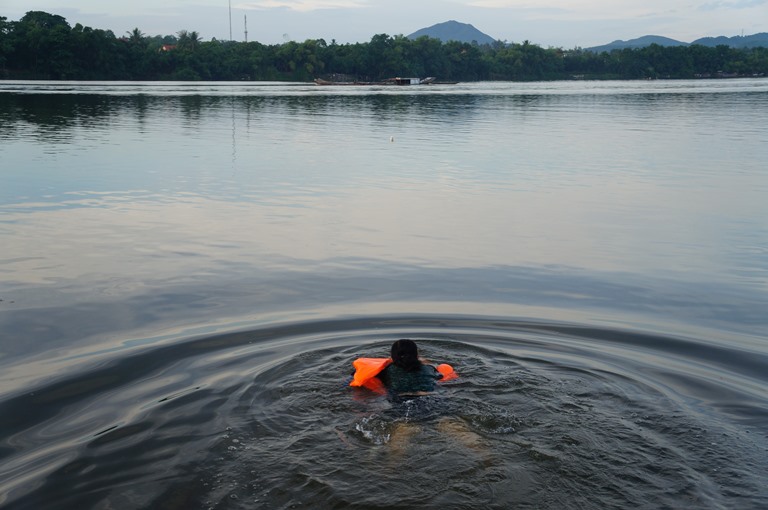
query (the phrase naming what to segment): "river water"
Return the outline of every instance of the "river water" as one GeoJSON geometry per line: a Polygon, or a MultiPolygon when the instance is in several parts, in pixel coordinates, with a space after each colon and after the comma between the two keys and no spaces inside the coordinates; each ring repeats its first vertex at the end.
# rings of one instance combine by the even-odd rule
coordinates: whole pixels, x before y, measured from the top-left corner
{"type": "Polygon", "coordinates": [[[0,82],[0,506],[14,509],[465,508],[768,508],[768,240],[768,79],[706,81],[487,83],[410,87],[317,87],[309,84],[0,82]],[[393,339],[416,338],[426,359],[453,364],[460,376],[431,396],[402,402],[347,387],[353,358],[386,355],[393,339]]]}

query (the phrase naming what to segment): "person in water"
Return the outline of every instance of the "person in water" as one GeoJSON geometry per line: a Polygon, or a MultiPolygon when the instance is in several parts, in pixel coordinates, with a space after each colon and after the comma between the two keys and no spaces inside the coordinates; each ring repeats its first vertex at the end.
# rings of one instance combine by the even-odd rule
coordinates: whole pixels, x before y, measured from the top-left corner
{"type": "MultiPolygon", "coordinates": [[[[423,362],[419,357],[418,347],[414,341],[409,339],[399,339],[392,344],[390,358],[360,358],[353,363],[356,369],[351,386],[361,386],[380,393],[387,391],[392,395],[405,398],[395,400],[406,403],[406,409],[413,409],[407,405],[414,402],[410,397],[426,396],[435,391],[438,381],[447,381],[459,377],[450,365],[440,363],[437,367],[423,362]]],[[[438,420],[437,430],[451,437],[468,448],[486,454],[481,438],[466,425],[464,421],[456,417],[445,416],[438,420]]],[[[402,417],[390,423],[388,444],[396,460],[408,451],[408,446],[412,438],[422,430],[421,424],[402,417]]]]}
{"type": "Polygon", "coordinates": [[[437,381],[447,381],[457,377],[452,367],[446,364],[435,366],[422,362],[419,357],[418,349],[414,341],[407,339],[399,339],[392,344],[390,358],[359,358],[353,362],[355,370],[350,386],[363,387],[367,388],[378,393],[388,392],[393,395],[402,396],[418,396],[427,394],[434,391],[437,381]]]}
{"type": "Polygon", "coordinates": [[[387,366],[376,376],[391,393],[402,396],[413,396],[422,395],[434,391],[437,381],[445,377],[432,365],[423,363],[419,358],[417,345],[414,341],[407,339],[401,339],[394,342],[391,348],[391,355],[392,363],[387,366]]]}

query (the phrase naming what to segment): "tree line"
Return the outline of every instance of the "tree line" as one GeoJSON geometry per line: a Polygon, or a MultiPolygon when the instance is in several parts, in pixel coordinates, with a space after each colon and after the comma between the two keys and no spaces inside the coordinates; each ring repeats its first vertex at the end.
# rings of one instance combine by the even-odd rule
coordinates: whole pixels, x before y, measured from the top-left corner
{"type": "Polygon", "coordinates": [[[635,79],[749,76],[764,76],[768,71],[768,48],[733,48],[725,45],[712,48],[699,45],[664,47],[658,45],[599,53],[581,49],[544,48],[528,42],[481,45],[423,37],[413,40],[400,35],[376,34],[369,42],[340,44],[319,39],[268,45],[257,42],[204,41],[198,32],[183,30],[174,35],[148,36],[136,28],[118,37],[111,31],[69,24],[64,17],[40,11],[30,11],[17,22],[0,16],[0,79],[100,80],[246,80],[309,81],[318,77],[342,76],[350,80],[375,81],[397,76],[436,77],[444,81],[510,80],[521,81],[575,79],[635,79]]]}

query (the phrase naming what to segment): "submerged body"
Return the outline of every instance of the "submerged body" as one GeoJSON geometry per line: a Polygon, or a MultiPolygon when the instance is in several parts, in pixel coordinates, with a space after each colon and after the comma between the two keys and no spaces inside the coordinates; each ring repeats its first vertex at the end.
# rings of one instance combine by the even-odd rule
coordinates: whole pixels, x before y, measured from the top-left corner
{"type": "Polygon", "coordinates": [[[427,394],[434,391],[436,386],[437,381],[445,377],[434,366],[426,364],[422,364],[415,370],[406,370],[394,364],[390,364],[376,376],[389,391],[391,393],[400,396],[417,396],[427,394]]]}
{"type": "Polygon", "coordinates": [[[364,422],[378,421],[389,446],[389,466],[396,469],[402,458],[410,449],[413,437],[422,432],[423,426],[436,421],[438,430],[465,447],[479,453],[485,460],[491,453],[483,447],[481,439],[464,421],[457,417],[445,399],[432,397],[439,381],[447,381],[459,377],[450,365],[441,364],[436,367],[419,358],[417,345],[410,339],[399,339],[392,345],[390,358],[358,358],[352,363],[356,370],[350,385],[364,387],[381,394],[388,393],[392,406],[376,417],[367,417],[364,422]]]}

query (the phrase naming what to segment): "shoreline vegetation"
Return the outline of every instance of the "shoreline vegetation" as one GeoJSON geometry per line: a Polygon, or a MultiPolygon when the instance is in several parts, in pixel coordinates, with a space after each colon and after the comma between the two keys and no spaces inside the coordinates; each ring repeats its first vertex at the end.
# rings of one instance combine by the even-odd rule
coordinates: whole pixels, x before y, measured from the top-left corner
{"type": "Polygon", "coordinates": [[[317,78],[333,80],[340,76],[349,81],[380,81],[396,76],[437,77],[442,81],[513,81],[673,79],[763,77],[768,74],[768,47],[736,48],[723,45],[712,47],[698,45],[666,47],[654,44],[646,47],[598,53],[582,49],[543,48],[535,44],[501,42],[482,45],[422,37],[412,40],[400,35],[376,34],[367,43],[341,44],[320,39],[269,45],[256,42],[205,40],[195,31],[180,30],[176,35],[148,36],[137,28],[118,36],[111,31],[69,24],[64,17],[40,11],[30,11],[17,22],[0,16],[0,79],[33,80],[82,80],[155,81],[172,80],[195,81],[271,81],[310,82],[317,78]]]}

